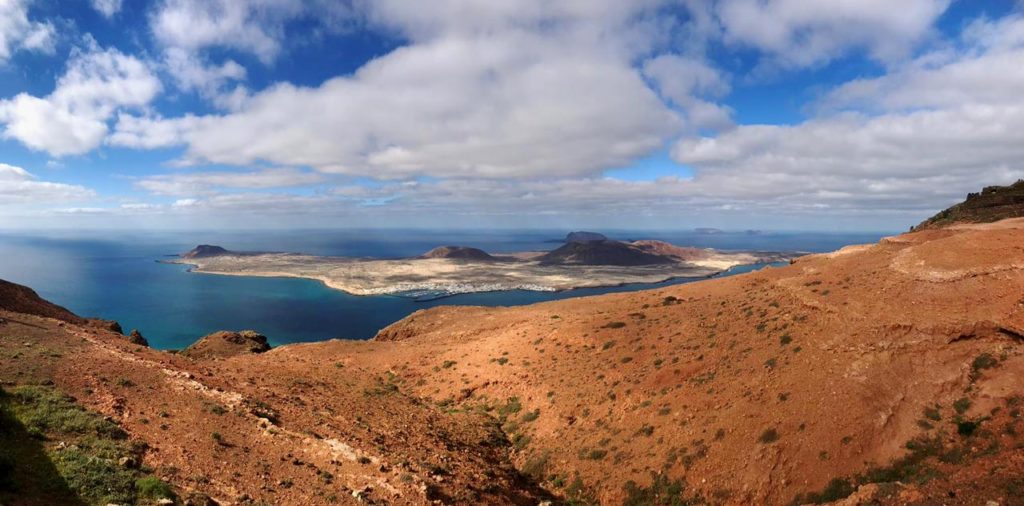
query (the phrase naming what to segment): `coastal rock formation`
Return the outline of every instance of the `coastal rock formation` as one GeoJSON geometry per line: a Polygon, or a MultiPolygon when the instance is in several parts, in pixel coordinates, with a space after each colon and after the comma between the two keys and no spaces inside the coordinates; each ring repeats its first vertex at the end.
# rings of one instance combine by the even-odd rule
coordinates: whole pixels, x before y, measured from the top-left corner
{"type": "Polygon", "coordinates": [[[272,349],[266,337],[254,331],[246,330],[240,332],[226,331],[220,331],[203,337],[195,343],[182,351],[182,355],[197,359],[227,358],[239,355],[263,353],[272,349]]]}
{"type": "Polygon", "coordinates": [[[944,227],[960,223],[987,223],[1009,218],[1024,217],[1024,180],[1019,180],[1010,186],[990,186],[985,188],[979,193],[970,193],[965,201],[942,211],[912,229],[919,230],[944,227]]]}
{"type": "Polygon", "coordinates": [[[480,249],[470,247],[456,246],[441,246],[428,251],[419,258],[436,259],[445,259],[466,260],[487,262],[496,260],[493,256],[480,249]]]}
{"type": "Polygon", "coordinates": [[[79,317],[62,307],[44,300],[33,289],[0,279],[0,309],[16,313],[27,314],[57,319],[69,323],[82,324],[86,323],[86,319],[79,317]]]}
{"type": "Polygon", "coordinates": [[[181,258],[188,259],[210,258],[213,257],[228,255],[233,253],[222,247],[213,245],[199,245],[188,252],[181,255],[181,258]]]}
{"type": "Polygon", "coordinates": [[[148,342],[138,329],[133,329],[128,336],[128,341],[134,344],[142,346],[149,346],[148,342]]]}

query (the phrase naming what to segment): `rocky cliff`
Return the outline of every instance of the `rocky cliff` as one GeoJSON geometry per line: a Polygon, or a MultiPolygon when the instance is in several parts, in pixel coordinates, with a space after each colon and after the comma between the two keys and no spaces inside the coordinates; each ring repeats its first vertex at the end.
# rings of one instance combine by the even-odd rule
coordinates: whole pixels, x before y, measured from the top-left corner
{"type": "Polygon", "coordinates": [[[912,229],[917,230],[943,227],[963,223],[988,223],[1009,218],[1024,217],[1024,180],[1020,180],[1010,186],[992,186],[984,188],[980,193],[972,193],[968,195],[965,201],[942,211],[912,229]]]}

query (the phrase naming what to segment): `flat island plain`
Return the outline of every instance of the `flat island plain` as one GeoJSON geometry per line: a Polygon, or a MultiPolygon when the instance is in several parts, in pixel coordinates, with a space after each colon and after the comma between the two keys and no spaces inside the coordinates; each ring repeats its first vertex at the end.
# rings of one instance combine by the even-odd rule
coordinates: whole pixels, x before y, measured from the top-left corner
{"type": "Polygon", "coordinates": [[[263,277],[293,277],[319,280],[329,287],[355,295],[443,296],[464,293],[513,290],[555,291],[592,287],[614,286],[631,283],[656,283],[672,279],[709,277],[737,266],[788,261],[800,253],[764,252],[727,252],[710,249],[682,247],[659,241],[619,242],[591,233],[571,233],[560,248],[547,252],[524,252],[493,256],[479,249],[457,246],[441,246],[415,258],[378,259],[271,252],[233,252],[217,246],[203,245],[166,262],[191,265],[193,272],[224,275],[263,277]]]}

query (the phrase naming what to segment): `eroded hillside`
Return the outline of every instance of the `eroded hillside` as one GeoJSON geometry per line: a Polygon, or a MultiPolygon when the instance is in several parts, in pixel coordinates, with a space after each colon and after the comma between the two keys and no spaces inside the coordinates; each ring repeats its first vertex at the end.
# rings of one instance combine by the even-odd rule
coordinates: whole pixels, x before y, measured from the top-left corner
{"type": "Polygon", "coordinates": [[[224,358],[193,358],[136,347],[117,334],[38,316],[0,312],[0,378],[8,385],[51,381],[86,407],[110,417],[146,447],[141,462],[178,489],[180,497],[200,492],[222,503],[308,504],[359,501],[396,504],[531,504],[560,499],[607,504],[656,504],[670,497],[725,504],[784,504],[846,497],[875,498],[883,504],[1019,504],[1024,468],[1020,414],[1024,379],[1024,219],[907,234],[870,245],[805,257],[786,267],[655,290],[567,300],[515,308],[444,307],[417,313],[385,330],[372,342],[328,341],[224,358]]]}

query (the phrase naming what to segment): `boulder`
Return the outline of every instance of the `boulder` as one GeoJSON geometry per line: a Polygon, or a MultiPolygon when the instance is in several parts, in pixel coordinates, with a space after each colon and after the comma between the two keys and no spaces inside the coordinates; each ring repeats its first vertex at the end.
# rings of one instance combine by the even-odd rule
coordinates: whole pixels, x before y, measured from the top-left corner
{"type": "Polygon", "coordinates": [[[129,342],[137,345],[149,347],[149,343],[137,329],[133,329],[130,333],[128,337],[129,342]]]}
{"type": "Polygon", "coordinates": [[[180,353],[195,359],[208,359],[227,358],[240,355],[263,353],[271,349],[266,336],[251,330],[243,331],[222,331],[213,333],[203,337],[180,353]]]}

